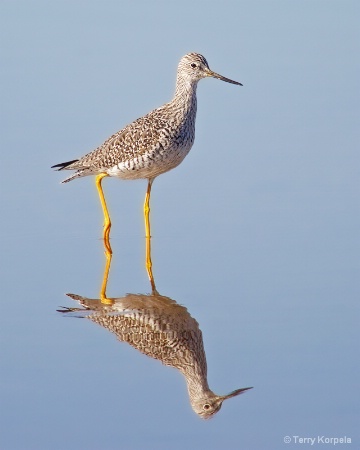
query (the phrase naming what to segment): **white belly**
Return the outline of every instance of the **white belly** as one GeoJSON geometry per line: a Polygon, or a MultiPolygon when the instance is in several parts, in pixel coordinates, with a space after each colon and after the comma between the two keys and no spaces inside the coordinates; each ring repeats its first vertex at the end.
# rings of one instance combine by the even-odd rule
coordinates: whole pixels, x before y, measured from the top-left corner
{"type": "Polygon", "coordinates": [[[191,146],[179,148],[163,151],[154,151],[151,153],[146,153],[143,155],[137,156],[133,159],[122,162],[111,168],[106,170],[109,176],[118,177],[122,179],[140,179],[144,178],[146,179],[153,178],[174,168],[180,164],[189,152],[191,148],[191,146]]]}

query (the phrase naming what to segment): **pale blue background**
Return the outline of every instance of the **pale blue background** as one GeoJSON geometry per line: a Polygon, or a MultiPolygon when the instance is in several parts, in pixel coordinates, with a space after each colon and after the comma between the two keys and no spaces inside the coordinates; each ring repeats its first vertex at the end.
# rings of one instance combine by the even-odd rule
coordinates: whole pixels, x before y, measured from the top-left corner
{"type": "MultiPolygon", "coordinates": [[[[354,443],[336,448],[359,448],[359,98],[359,2],[355,1],[86,1],[72,0],[59,2],[2,0],[0,4],[1,76],[1,323],[0,450],[78,450],[218,448],[235,449],[287,449],[301,446],[283,443],[284,435],[350,437],[354,443]],[[55,311],[58,306],[74,304],[62,294],[69,292],[97,298],[104,261],[100,238],[102,217],[92,178],[60,186],[61,174],[53,173],[49,166],[84,155],[124,125],[172,98],[178,59],[190,50],[204,54],[213,70],[244,83],[239,87],[209,79],[199,82],[196,143],[182,166],[154,181],[152,201],[153,261],[158,291],[185,305],[200,324],[207,353],[210,385],[218,394],[249,385],[255,389],[227,402],[214,420],[203,422],[191,411],[182,375],[118,342],[110,333],[85,320],[65,318],[55,311]]],[[[112,240],[114,255],[108,296],[150,292],[143,264],[144,248],[142,205],[146,183],[107,179],[103,181],[113,221],[112,240]]]]}

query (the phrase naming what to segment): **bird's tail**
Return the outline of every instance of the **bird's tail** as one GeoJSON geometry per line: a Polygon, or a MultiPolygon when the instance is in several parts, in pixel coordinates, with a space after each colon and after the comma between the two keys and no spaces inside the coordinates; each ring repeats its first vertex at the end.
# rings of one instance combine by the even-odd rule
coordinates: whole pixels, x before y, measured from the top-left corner
{"type": "MultiPolygon", "coordinates": [[[[70,170],[73,168],[69,167],[74,163],[78,161],[79,160],[73,160],[71,161],[66,162],[58,164],[57,164],[51,167],[51,168],[55,168],[56,170],[60,171],[64,169],[68,169],[70,170]]],[[[73,174],[64,180],[63,179],[62,183],[66,183],[76,178],[81,177],[84,170],[80,170],[82,169],[78,170],[73,174]]]]}
{"type": "Polygon", "coordinates": [[[67,168],[72,164],[78,161],[79,160],[74,160],[66,162],[58,164],[57,164],[51,167],[51,168],[55,168],[59,171],[67,168]]]}

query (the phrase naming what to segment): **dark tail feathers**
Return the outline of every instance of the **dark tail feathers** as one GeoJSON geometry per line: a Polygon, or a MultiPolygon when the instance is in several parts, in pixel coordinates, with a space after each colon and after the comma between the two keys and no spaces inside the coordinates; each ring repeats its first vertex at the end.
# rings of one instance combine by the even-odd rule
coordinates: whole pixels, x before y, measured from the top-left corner
{"type": "Polygon", "coordinates": [[[58,171],[62,170],[66,168],[70,165],[78,161],[79,160],[73,160],[71,161],[66,162],[58,164],[57,164],[51,167],[52,168],[57,168],[58,171]]]}

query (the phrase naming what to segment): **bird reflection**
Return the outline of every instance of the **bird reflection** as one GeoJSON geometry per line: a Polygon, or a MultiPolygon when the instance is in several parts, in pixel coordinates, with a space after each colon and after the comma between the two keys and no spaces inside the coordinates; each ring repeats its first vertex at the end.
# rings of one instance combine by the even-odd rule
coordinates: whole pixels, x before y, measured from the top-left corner
{"type": "Polygon", "coordinates": [[[165,365],[178,369],[185,376],[190,402],[193,409],[201,418],[208,419],[219,411],[224,400],[241,394],[250,388],[244,388],[235,390],[226,395],[217,395],[209,387],[207,379],[207,366],[201,330],[198,323],[189,313],[185,307],[178,304],[175,300],[159,294],[156,289],[154,279],[150,279],[152,290],[151,295],[139,294],[131,294],[118,298],[110,298],[106,296],[106,288],[111,260],[111,253],[106,252],[107,257],[102,286],[99,299],[92,299],[74,294],[66,294],[80,304],[82,308],[65,308],[59,311],[65,313],[75,313],[100,325],[115,334],[119,341],[127,343],[144,354],[160,361],[165,365]]]}

